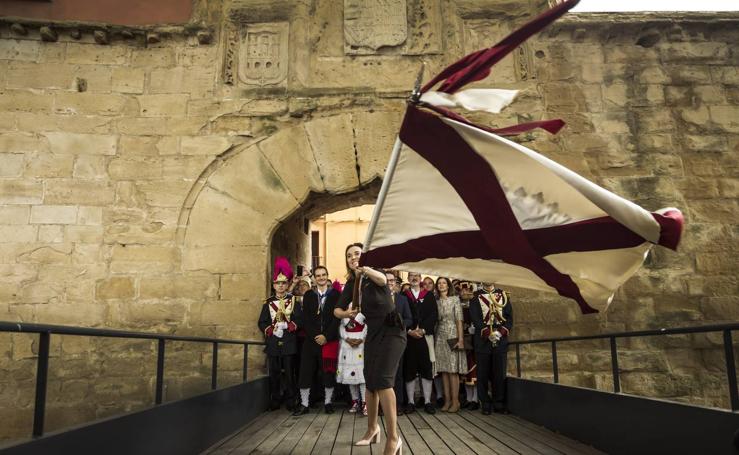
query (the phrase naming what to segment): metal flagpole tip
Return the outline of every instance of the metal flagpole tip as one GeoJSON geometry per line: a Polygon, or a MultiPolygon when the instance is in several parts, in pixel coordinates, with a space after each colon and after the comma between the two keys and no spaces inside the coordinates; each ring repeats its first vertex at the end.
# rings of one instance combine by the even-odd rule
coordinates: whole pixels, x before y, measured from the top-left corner
{"type": "Polygon", "coordinates": [[[423,60],[420,68],[415,82],[413,91],[409,99],[409,103],[415,104],[419,103],[421,95],[421,86],[426,66],[426,62],[423,60]]]}

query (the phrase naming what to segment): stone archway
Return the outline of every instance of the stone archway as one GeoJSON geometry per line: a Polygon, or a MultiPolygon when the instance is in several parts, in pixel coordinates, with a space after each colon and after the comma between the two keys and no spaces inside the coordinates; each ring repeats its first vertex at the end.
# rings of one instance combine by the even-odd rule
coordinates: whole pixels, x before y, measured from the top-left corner
{"type": "Polygon", "coordinates": [[[207,272],[219,276],[220,284],[217,301],[205,302],[200,312],[211,315],[221,314],[240,335],[250,337],[259,336],[255,324],[266,289],[272,238],[279,224],[298,211],[309,211],[309,205],[320,199],[340,195],[350,202],[351,194],[365,190],[377,191],[399,127],[401,111],[352,112],[317,118],[282,129],[268,137],[226,151],[210,164],[193,187],[186,201],[180,218],[177,239],[181,247],[183,272],[207,272]]]}

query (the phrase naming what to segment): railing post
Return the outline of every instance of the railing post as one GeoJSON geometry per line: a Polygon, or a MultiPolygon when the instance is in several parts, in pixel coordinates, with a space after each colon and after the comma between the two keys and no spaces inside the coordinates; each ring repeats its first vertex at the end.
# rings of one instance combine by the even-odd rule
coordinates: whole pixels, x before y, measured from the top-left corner
{"type": "Polygon", "coordinates": [[[155,400],[155,404],[158,405],[162,403],[163,397],[163,382],[165,359],[165,339],[161,338],[158,341],[157,362],[156,381],[155,400]]]}
{"type": "Polygon", "coordinates": [[[726,366],[728,379],[731,407],[732,411],[736,411],[739,410],[739,391],[737,388],[737,382],[735,362],[733,348],[732,331],[727,329],[723,331],[723,339],[724,343],[726,366]]]}
{"type": "Polygon", "coordinates": [[[218,342],[213,342],[212,363],[212,367],[211,390],[217,390],[217,379],[218,357],[218,342]]]}
{"type": "Polygon", "coordinates": [[[44,425],[48,372],[49,351],[50,343],[50,332],[41,332],[39,338],[39,345],[37,366],[36,387],[33,427],[33,437],[39,437],[43,435],[44,425]]]}
{"type": "Polygon", "coordinates": [[[610,337],[611,358],[612,368],[613,381],[614,393],[621,393],[620,384],[619,369],[617,349],[616,338],[614,337],[610,337]]]}
{"type": "Polygon", "coordinates": [[[244,348],[243,367],[243,374],[242,376],[243,382],[247,382],[248,362],[248,354],[249,344],[244,344],[244,348]]]}
{"type": "Polygon", "coordinates": [[[517,377],[521,378],[521,367],[520,348],[520,344],[517,343],[515,346],[516,346],[516,359],[517,377]]]}
{"type": "Polygon", "coordinates": [[[556,341],[552,341],[551,347],[552,349],[552,354],[553,376],[553,381],[556,385],[559,381],[557,352],[556,341]]]}

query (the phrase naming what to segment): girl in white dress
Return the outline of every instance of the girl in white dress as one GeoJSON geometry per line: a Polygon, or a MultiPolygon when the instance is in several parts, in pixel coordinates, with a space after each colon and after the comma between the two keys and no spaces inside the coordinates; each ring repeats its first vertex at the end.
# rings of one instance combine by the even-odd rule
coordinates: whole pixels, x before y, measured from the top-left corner
{"type": "MultiPolygon", "coordinates": [[[[367,332],[367,327],[362,313],[358,313],[354,318],[341,318],[339,331],[340,337],[340,342],[337,375],[337,382],[349,385],[352,401],[352,405],[349,412],[356,413],[361,409],[363,415],[367,416],[367,410],[365,397],[364,358],[364,342],[367,332]]],[[[350,312],[354,303],[349,304],[350,312]]]]}

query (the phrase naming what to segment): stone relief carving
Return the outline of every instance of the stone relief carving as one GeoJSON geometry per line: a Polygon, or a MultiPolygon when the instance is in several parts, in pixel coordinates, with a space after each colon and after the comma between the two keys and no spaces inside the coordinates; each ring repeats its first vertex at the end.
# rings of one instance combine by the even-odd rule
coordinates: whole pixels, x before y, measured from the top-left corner
{"type": "Polygon", "coordinates": [[[346,54],[374,54],[379,48],[398,46],[406,41],[408,33],[407,6],[405,0],[344,0],[344,28],[345,50],[346,54]]]}
{"type": "Polygon", "coordinates": [[[534,64],[533,52],[530,43],[525,42],[516,49],[514,53],[516,79],[520,81],[524,81],[536,79],[536,74],[534,64]]]}
{"type": "Polygon", "coordinates": [[[239,45],[238,62],[238,80],[244,84],[261,86],[278,84],[287,78],[288,60],[288,22],[260,24],[246,24],[241,33],[239,45]]]}
{"type": "Polygon", "coordinates": [[[289,26],[287,22],[248,24],[231,22],[226,26],[225,33],[224,58],[224,83],[228,85],[253,85],[262,86],[279,84],[286,79],[288,68],[288,36],[289,26]]]}
{"type": "Polygon", "coordinates": [[[442,25],[441,8],[438,0],[408,0],[408,11],[409,35],[403,55],[421,55],[439,53],[442,51],[441,36],[442,25]]]}

